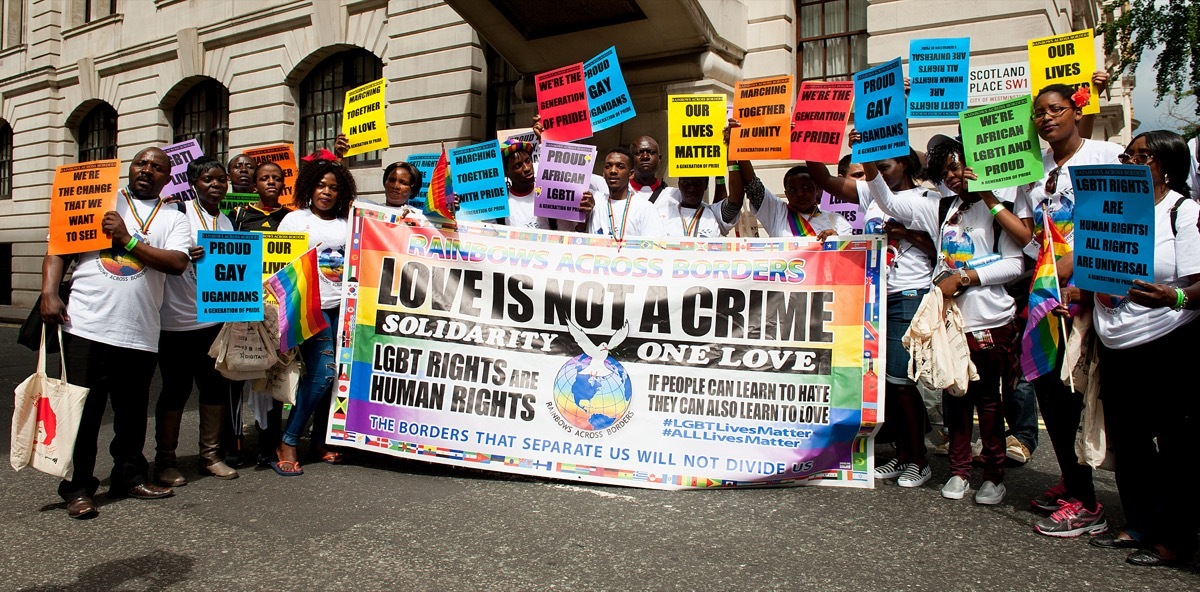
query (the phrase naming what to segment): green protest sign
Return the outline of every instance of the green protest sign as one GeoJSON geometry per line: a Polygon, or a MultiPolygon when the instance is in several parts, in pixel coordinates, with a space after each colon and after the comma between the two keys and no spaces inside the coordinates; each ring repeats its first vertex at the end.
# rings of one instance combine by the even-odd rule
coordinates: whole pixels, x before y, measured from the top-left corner
{"type": "Polygon", "coordinates": [[[1033,100],[1028,95],[972,109],[960,113],[960,123],[967,166],[978,176],[977,180],[968,182],[969,190],[976,191],[1006,188],[1033,182],[1043,175],[1043,169],[1039,143],[1031,117],[1033,100]]]}
{"type": "Polygon", "coordinates": [[[229,217],[231,213],[236,207],[245,206],[258,203],[259,197],[257,193],[244,193],[228,192],[218,208],[229,217]]]}

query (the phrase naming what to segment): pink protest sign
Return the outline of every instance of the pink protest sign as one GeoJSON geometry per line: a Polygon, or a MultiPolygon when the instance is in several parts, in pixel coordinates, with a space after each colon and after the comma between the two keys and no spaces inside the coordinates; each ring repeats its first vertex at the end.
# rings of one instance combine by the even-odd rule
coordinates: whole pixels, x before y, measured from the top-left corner
{"type": "Polygon", "coordinates": [[[164,147],[163,150],[169,158],[171,163],[171,175],[170,180],[160,193],[162,200],[176,198],[182,201],[190,200],[195,197],[195,193],[187,179],[186,171],[189,163],[204,154],[196,139],[191,139],[186,141],[164,147]]]}
{"type": "Polygon", "coordinates": [[[575,64],[540,74],[535,77],[538,111],[543,128],[543,140],[550,140],[568,142],[592,136],[592,128],[582,61],[575,64]]]}
{"type": "Polygon", "coordinates": [[[546,141],[540,145],[539,158],[539,169],[535,183],[535,216],[578,222],[582,222],[586,219],[579,207],[582,195],[588,188],[592,173],[597,149],[593,146],[546,141]]]}
{"type": "Polygon", "coordinates": [[[854,234],[863,234],[864,218],[864,214],[859,204],[847,201],[833,196],[827,192],[821,191],[819,197],[819,207],[822,211],[835,212],[843,216],[854,230],[854,234]]]}

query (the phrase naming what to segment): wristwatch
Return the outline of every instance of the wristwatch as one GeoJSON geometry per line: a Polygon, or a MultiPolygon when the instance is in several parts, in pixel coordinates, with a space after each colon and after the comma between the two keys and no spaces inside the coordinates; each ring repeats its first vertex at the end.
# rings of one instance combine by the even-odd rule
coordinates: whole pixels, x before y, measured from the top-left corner
{"type": "Polygon", "coordinates": [[[970,279],[965,269],[958,270],[959,278],[959,282],[960,286],[964,287],[969,287],[970,283],[970,279]]]}

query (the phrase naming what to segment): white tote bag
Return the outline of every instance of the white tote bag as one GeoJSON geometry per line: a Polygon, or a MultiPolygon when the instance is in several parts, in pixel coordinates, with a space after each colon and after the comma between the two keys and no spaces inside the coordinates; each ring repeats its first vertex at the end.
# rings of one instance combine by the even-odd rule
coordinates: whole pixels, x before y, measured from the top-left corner
{"type": "Polygon", "coordinates": [[[971,358],[963,329],[964,325],[961,313],[953,300],[946,300],[936,287],[923,298],[901,343],[910,353],[908,374],[910,379],[933,391],[944,390],[954,396],[965,396],[969,381],[979,379],[971,358]]]}
{"type": "MultiPolygon", "coordinates": [[[[70,480],[73,474],[72,456],[82,413],[88,392],[87,388],[72,385],[67,382],[67,372],[64,352],[62,379],[56,379],[46,376],[45,330],[41,338],[37,372],[29,377],[16,388],[11,442],[10,463],[16,471],[28,466],[51,475],[70,480]]],[[[58,337],[62,353],[62,334],[59,326],[58,337]]]]}

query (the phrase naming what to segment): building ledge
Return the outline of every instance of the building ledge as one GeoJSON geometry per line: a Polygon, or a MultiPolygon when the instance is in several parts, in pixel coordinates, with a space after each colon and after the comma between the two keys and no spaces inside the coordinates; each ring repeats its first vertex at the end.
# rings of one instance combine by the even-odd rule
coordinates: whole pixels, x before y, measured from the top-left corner
{"type": "Polygon", "coordinates": [[[123,22],[123,13],[116,13],[70,29],[64,30],[62,34],[63,39],[68,39],[93,31],[104,28],[110,25],[118,24],[123,22]]]}
{"type": "Polygon", "coordinates": [[[20,44],[0,51],[0,60],[20,53],[26,51],[28,45],[24,44],[20,44]]]}

